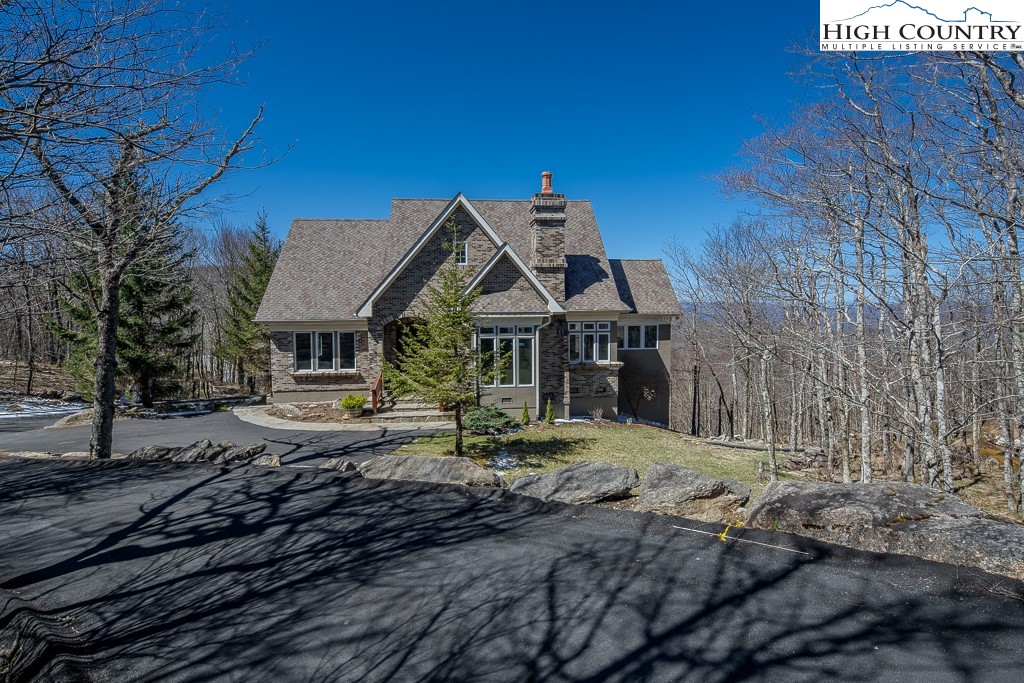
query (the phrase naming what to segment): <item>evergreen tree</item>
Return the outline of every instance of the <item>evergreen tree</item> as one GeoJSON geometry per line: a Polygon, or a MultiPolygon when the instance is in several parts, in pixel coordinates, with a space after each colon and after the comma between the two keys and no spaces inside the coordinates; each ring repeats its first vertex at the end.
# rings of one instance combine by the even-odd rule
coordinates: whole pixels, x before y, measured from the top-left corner
{"type": "MultiPolygon", "coordinates": [[[[187,234],[179,227],[169,231],[167,238],[154,242],[145,259],[134,262],[122,275],[115,350],[117,383],[132,388],[144,406],[152,407],[155,398],[181,392],[182,360],[199,338],[195,329],[198,311],[193,302],[194,293],[186,267],[192,253],[183,246],[187,234]]],[[[68,280],[70,297],[62,306],[70,324],[62,328],[51,320],[51,329],[70,343],[68,367],[81,393],[90,395],[94,386],[98,348],[98,326],[96,304],[101,294],[96,259],[83,255],[77,261],[85,267],[72,275],[68,280]]],[[[135,218],[123,222],[120,229],[127,233],[147,229],[146,192],[136,178],[127,177],[123,191],[126,201],[135,207],[131,213],[135,218]]]]}
{"type": "Polygon", "coordinates": [[[242,265],[233,275],[227,292],[228,307],[224,332],[224,345],[219,354],[235,364],[237,381],[244,383],[247,379],[251,390],[255,391],[257,378],[265,387],[270,385],[270,360],[269,333],[266,327],[253,322],[267,287],[282,245],[270,235],[266,212],[259,212],[242,260],[242,265]]]}
{"type": "Polygon", "coordinates": [[[451,240],[446,246],[453,251],[441,269],[437,286],[429,284],[415,325],[407,327],[408,334],[397,354],[398,364],[383,363],[384,375],[394,395],[408,395],[430,404],[454,411],[456,431],[455,456],[463,456],[463,416],[467,409],[476,405],[478,379],[487,384],[500,369],[493,354],[488,358],[481,357],[473,343],[474,326],[472,308],[479,295],[479,289],[464,293],[467,283],[465,269],[458,266],[455,252],[458,235],[457,225],[451,219],[444,227],[451,232],[451,240]]]}

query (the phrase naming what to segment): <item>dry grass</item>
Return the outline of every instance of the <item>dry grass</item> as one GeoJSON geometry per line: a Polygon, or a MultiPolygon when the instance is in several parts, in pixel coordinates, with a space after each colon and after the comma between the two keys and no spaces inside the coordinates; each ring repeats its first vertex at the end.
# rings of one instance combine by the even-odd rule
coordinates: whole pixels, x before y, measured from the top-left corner
{"type": "MultiPolygon", "coordinates": [[[[757,481],[758,461],[767,458],[767,451],[725,448],[673,432],[643,425],[625,425],[607,422],[532,425],[519,432],[498,437],[480,436],[467,436],[465,446],[468,455],[481,465],[487,466],[488,461],[504,452],[524,464],[520,467],[507,471],[506,480],[510,481],[530,473],[543,473],[581,461],[597,461],[635,468],[642,477],[652,462],[669,462],[687,466],[712,476],[737,480],[750,487],[756,496],[765,486],[757,481]]],[[[401,455],[445,456],[454,454],[454,434],[445,434],[420,438],[395,452],[401,455]]]]}

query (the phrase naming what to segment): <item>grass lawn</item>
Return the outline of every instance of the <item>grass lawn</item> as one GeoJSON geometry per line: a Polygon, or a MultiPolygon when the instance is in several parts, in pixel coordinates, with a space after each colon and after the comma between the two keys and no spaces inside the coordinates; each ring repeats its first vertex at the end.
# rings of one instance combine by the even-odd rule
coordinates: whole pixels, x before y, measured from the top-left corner
{"type": "MultiPolygon", "coordinates": [[[[635,468],[642,477],[653,462],[671,462],[687,466],[712,476],[733,479],[747,484],[756,496],[765,486],[756,482],[759,458],[767,460],[767,451],[737,449],[711,445],[703,441],[654,427],[603,422],[532,425],[517,433],[496,437],[467,435],[465,441],[467,455],[482,465],[499,458],[504,451],[520,465],[504,471],[506,482],[527,474],[547,472],[580,461],[599,461],[635,468]]],[[[396,451],[400,455],[444,456],[453,454],[454,434],[445,434],[420,438],[396,451]]]]}

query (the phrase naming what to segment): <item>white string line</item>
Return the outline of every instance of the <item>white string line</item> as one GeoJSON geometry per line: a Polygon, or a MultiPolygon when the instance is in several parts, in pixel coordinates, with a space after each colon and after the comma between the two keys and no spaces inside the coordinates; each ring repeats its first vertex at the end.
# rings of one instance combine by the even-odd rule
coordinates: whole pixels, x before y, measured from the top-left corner
{"type": "Polygon", "coordinates": [[[723,538],[721,534],[714,533],[686,527],[674,526],[672,528],[713,536],[722,540],[731,540],[753,544],[781,550],[793,553],[802,554],[810,556],[810,553],[789,548],[735,537],[729,537],[723,538]]]}

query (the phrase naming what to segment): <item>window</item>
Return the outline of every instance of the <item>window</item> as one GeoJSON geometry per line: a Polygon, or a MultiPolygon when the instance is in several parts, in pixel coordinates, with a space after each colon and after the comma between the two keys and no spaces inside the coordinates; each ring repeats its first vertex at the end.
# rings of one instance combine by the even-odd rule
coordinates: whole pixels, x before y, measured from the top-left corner
{"type": "Polygon", "coordinates": [[[316,334],[318,347],[317,354],[317,370],[334,370],[334,333],[321,333],[316,334]]]}
{"type": "Polygon", "coordinates": [[[312,345],[312,337],[310,333],[296,333],[295,338],[295,369],[298,371],[313,370],[312,345]]]}
{"type": "Polygon", "coordinates": [[[658,325],[644,325],[644,349],[654,349],[658,348],[658,325]]]}
{"type": "Polygon", "coordinates": [[[534,348],[533,327],[498,326],[478,328],[478,349],[483,360],[492,359],[495,365],[501,357],[508,357],[508,362],[487,385],[506,387],[534,385],[534,348]]]}
{"type": "Polygon", "coordinates": [[[356,370],[356,355],[355,332],[296,332],[295,337],[295,371],[316,371],[325,372],[335,370],[356,370]]]}
{"type": "Polygon", "coordinates": [[[456,259],[456,263],[459,265],[468,265],[468,242],[464,241],[456,241],[454,244],[454,252],[456,259]]]}
{"type": "Polygon", "coordinates": [[[568,343],[568,362],[573,363],[585,363],[606,362],[610,360],[610,336],[611,322],[585,322],[579,323],[573,322],[568,325],[569,330],[568,343]]]}
{"type": "Polygon", "coordinates": [[[657,349],[659,345],[658,328],[658,324],[644,324],[640,325],[622,325],[623,335],[620,339],[620,345],[622,349],[630,350],[649,349],[657,349]]]}
{"type": "Polygon", "coordinates": [[[341,370],[356,370],[356,345],[354,332],[338,332],[338,368],[341,370]]]}

